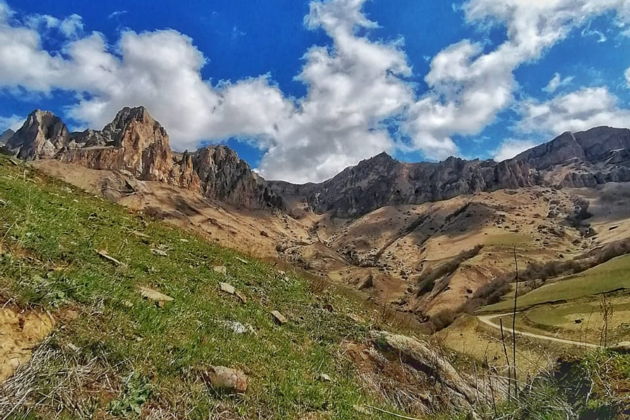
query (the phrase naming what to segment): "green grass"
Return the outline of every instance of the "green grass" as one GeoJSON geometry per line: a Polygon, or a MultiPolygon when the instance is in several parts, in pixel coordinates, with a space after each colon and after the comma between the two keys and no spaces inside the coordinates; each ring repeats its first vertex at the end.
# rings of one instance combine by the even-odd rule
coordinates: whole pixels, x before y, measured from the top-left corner
{"type": "MultiPolygon", "coordinates": [[[[609,292],[620,289],[630,289],[630,254],[615,258],[581,273],[564,278],[536,289],[518,298],[518,308],[524,308],[549,302],[568,301],[609,292]]],[[[501,311],[511,309],[513,304],[511,300],[504,301],[483,307],[481,311],[501,311]]]]}
{"type": "Polygon", "coordinates": [[[247,264],[238,260],[244,256],[210,244],[199,237],[136,214],[41,175],[26,166],[11,164],[7,158],[0,156],[0,296],[22,307],[41,306],[61,318],[68,307],[79,312],[77,319],[62,321],[48,344],[79,364],[95,360],[111,379],[114,393],[100,392],[98,386],[67,382],[74,399],[71,405],[50,398],[50,392],[61,382],[68,367],[61,362],[50,365],[50,372],[36,383],[37,408],[29,416],[46,417],[58,409],[69,418],[77,417],[78,410],[111,415],[136,415],[138,410],[162,410],[180,418],[208,418],[209,413],[225,412],[248,418],[297,418],[309,412],[324,413],[332,418],[361,418],[352,405],[369,404],[397,411],[362,391],[355,369],[339,354],[342,340],[363,340],[367,329],[349,319],[346,314],[361,311],[356,304],[334,293],[313,294],[307,280],[294,274],[280,275],[272,266],[249,258],[247,264]],[[211,390],[202,382],[198,373],[211,364],[243,369],[250,376],[250,389],[244,395],[231,395],[211,390]],[[175,299],[161,308],[142,299],[136,287],[151,286],[175,299]],[[221,280],[233,284],[248,297],[247,304],[218,290],[221,280]],[[252,325],[257,334],[234,334],[221,323],[228,320],[252,325]],[[287,325],[277,326],[268,312],[278,310],[291,319],[287,325]],[[95,250],[103,250],[126,265],[120,268],[98,256],[95,250]],[[227,277],[212,271],[213,265],[227,265],[227,277]],[[153,255],[151,248],[165,249],[169,256],[153,255]],[[320,373],[330,374],[331,382],[317,380],[320,373]],[[333,313],[324,309],[325,304],[333,305],[333,313]],[[70,349],[78,347],[78,356],[70,349]]]}

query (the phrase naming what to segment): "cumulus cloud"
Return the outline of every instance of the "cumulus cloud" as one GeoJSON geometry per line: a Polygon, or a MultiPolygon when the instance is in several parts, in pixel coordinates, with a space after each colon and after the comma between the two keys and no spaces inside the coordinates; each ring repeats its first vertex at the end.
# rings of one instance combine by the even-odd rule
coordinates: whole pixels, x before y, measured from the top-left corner
{"type": "Polygon", "coordinates": [[[305,21],[309,28],[322,28],[333,40],[332,47],[313,47],[306,52],[304,68],[298,78],[308,87],[308,95],[298,103],[296,111],[289,119],[281,122],[272,146],[261,161],[260,168],[263,175],[273,178],[292,179],[301,181],[326,179],[347,166],[385,150],[390,151],[396,146],[381,122],[388,117],[402,112],[403,108],[413,100],[413,90],[401,78],[412,74],[405,55],[396,44],[375,43],[355,34],[358,28],[370,28],[376,25],[361,13],[361,7],[365,0],[333,0],[328,2],[312,2],[310,12],[305,21]]]}
{"type": "Polygon", "coordinates": [[[630,119],[630,110],[620,107],[618,99],[604,87],[595,87],[591,88],[585,88],[563,95],[557,96],[548,101],[541,102],[534,100],[525,101],[521,106],[520,111],[522,118],[518,126],[521,132],[533,133],[557,134],[567,131],[581,131],[604,125],[616,127],[625,127],[630,119]]]}
{"type": "MultiPolygon", "coordinates": [[[[62,19],[46,15],[18,17],[0,0],[0,89],[16,89],[47,94],[57,89],[71,91],[77,99],[65,112],[81,125],[100,129],[123,106],[144,105],[166,127],[177,150],[192,149],[205,140],[218,142],[234,136],[250,142],[264,152],[259,169],[265,177],[299,182],[324,180],[347,166],[380,152],[406,148],[422,151],[428,158],[441,158],[459,152],[453,137],[477,134],[495,119],[497,114],[511,105],[518,85],[513,74],[517,67],[540,57],[546,50],[593,16],[615,10],[620,21],[630,21],[630,0],[557,0],[525,2],[521,0],[470,0],[462,7],[468,23],[479,26],[500,25],[507,27],[507,41],[493,48],[471,40],[463,40],[447,47],[433,58],[425,81],[430,89],[420,94],[408,80],[413,74],[401,42],[371,41],[365,33],[379,25],[366,16],[362,8],[367,0],[312,0],[304,24],[312,30],[323,30],[332,41],[330,46],[313,46],[305,52],[303,69],[296,78],[308,88],[304,98],[288,98],[267,75],[234,81],[212,82],[201,77],[201,69],[210,64],[191,38],[172,29],[138,33],[126,29],[112,46],[100,32],[85,34],[81,18],[75,15],[62,19]],[[42,45],[42,37],[56,31],[65,39],[60,51],[48,51],[42,45]]],[[[559,77],[554,92],[566,80],[559,77]]]]}
{"type": "MultiPolygon", "coordinates": [[[[497,114],[508,106],[513,100],[513,94],[517,87],[513,71],[523,64],[537,59],[549,48],[566,37],[572,29],[584,24],[590,17],[611,11],[617,11],[618,19],[626,21],[630,18],[630,0],[560,0],[538,1],[508,0],[471,0],[462,7],[469,23],[485,27],[501,24],[507,28],[507,40],[489,52],[484,52],[484,45],[468,40],[463,40],[448,47],[436,55],[431,62],[431,69],[425,79],[431,90],[410,107],[409,116],[403,127],[411,135],[413,147],[424,151],[426,155],[441,158],[457,151],[451,136],[477,134],[495,119],[497,114]]],[[[555,91],[563,81],[559,80],[555,91]]]]}
{"type": "Polygon", "coordinates": [[[560,88],[568,85],[574,80],[574,76],[569,76],[562,78],[560,74],[556,72],[552,78],[546,86],[542,90],[548,93],[554,93],[560,88]]]}
{"type": "Polygon", "coordinates": [[[413,99],[413,90],[401,78],[412,74],[405,55],[396,43],[390,44],[371,42],[355,33],[360,28],[370,28],[376,25],[362,14],[361,7],[365,0],[334,0],[326,2],[313,2],[305,23],[310,29],[322,28],[333,40],[332,47],[313,47],[306,52],[302,72],[296,77],[309,88],[306,97],[296,101],[286,97],[266,75],[234,82],[221,82],[215,85],[202,78],[200,72],[207,61],[190,38],[172,29],[142,33],[124,31],[112,54],[102,34],[96,33],[66,44],[63,57],[43,50],[39,33],[31,27],[0,23],[0,58],[6,57],[8,65],[0,69],[0,86],[20,86],[26,89],[47,93],[56,88],[78,92],[79,100],[67,110],[69,116],[89,127],[102,127],[123,106],[145,105],[168,130],[177,149],[194,148],[200,140],[221,140],[232,136],[247,139],[266,151],[259,168],[263,176],[297,181],[323,180],[347,166],[385,150],[390,151],[396,146],[381,121],[402,111],[413,99]],[[16,62],[7,59],[16,55],[22,58],[16,62]]]}
{"type": "Polygon", "coordinates": [[[498,162],[513,158],[522,152],[527,150],[539,144],[537,142],[529,140],[523,140],[509,139],[503,142],[502,142],[498,149],[494,153],[493,159],[498,162]]]}

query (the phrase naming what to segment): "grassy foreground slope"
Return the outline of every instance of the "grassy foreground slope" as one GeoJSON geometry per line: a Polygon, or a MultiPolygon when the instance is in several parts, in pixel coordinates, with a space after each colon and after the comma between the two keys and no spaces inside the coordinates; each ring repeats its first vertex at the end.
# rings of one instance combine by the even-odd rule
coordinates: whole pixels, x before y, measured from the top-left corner
{"type": "MultiPolygon", "coordinates": [[[[346,299],[324,292],[314,294],[306,280],[282,273],[262,261],[246,260],[234,252],[210,244],[196,236],[129,212],[118,206],[68,187],[27,167],[0,156],[0,297],[3,303],[21,308],[40,307],[50,311],[58,321],[56,330],[44,345],[48,355],[45,363],[37,363],[22,395],[0,395],[0,399],[21,398],[12,415],[19,417],[96,417],[125,416],[196,418],[302,418],[360,418],[353,405],[368,404],[395,411],[362,392],[353,367],[338,353],[342,340],[360,340],[367,331],[347,316],[360,311],[346,299]],[[250,389],[239,396],[215,391],[204,382],[202,372],[211,365],[242,369],[249,377],[250,389]],[[138,286],[151,287],[175,299],[161,307],[140,296],[138,286]],[[219,282],[228,282],[244,295],[247,302],[219,290],[219,282]],[[279,326],[269,313],[278,309],[290,322],[279,326]],[[232,330],[232,320],[254,329],[241,334],[232,330]],[[101,256],[97,250],[121,262],[122,266],[101,256]],[[213,270],[215,266],[226,266],[227,275],[213,270]],[[330,375],[330,381],[322,380],[320,374],[330,375]]],[[[43,352],[36,351],[33,361],[43,352]]]]}

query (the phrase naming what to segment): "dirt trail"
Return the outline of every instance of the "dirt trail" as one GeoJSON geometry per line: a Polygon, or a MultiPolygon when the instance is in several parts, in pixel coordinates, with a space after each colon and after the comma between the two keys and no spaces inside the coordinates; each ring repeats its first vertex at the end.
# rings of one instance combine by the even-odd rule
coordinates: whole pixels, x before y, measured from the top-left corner
{"type": "MultiPolygon", "coordinates": [[[[591,348],[602,348],[602,346],[594,344],[563,339],[523,331],[515,330],[511,328],[504,326],[504,330],[510,333],[514,333],[520,335],[538,339],[550,341],[564,344],[573,345],[591,348]]],[[[500,326],[492,322],[492,319],[512,315],[511,311],[510,313],[487,315],[478,316],[478,319],[483,323],[497,329],[500,329],[500,326]]]]}

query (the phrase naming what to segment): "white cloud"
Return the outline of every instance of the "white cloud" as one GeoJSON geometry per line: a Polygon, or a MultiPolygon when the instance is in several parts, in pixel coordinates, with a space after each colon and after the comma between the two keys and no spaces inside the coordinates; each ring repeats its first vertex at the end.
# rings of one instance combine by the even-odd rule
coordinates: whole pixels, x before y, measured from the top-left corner
{"type": "Polygon", "coordinates": [[[501,24],[507,28],[507,41],[492,49],[471,40],[463,40],[444,49],[432,59],[430,71],[424,78],[430,90],[419,95],[407,78],[413,73],[400,42],[369,41],[364,32],[378,26],[363,13],[364,0],[313,0],[304,24],[314,30],[322,28],[332,41],[331,47],[313,46],[305,53],[303,70],[296,78],[307,86],[307,96],[298,99],[286,97],[267,75],[235,81],[212,82],[201,77],[201,69],[209,63],[190,38],[174,30],[161,30],[139,33],[125,30],[113,46],[100,33],[83,34],[83,23],[77,14],[65,19],[44,15],[20,19],[0,0],[0,89],[16,89],[47,94],[56,89],[69,90],[79,99],[65,111],[80,125],[101,128],[123,106],[145,105],[166,128],[176,149],[195,148],[201,140],[220,141],[230,137],[240,137],[264,150],[259,169],[264,176],[294,181],[319,181],[331,176],[345,167],[377,153],[405,147],[423,151],[427,157],[441,158],[458,152],[453,136],[477,134],[495,119],[497,114],[513,102],[513,95],[518,86],[512,72],[524,63],[534,61],[573,29],[585,23],[592,16],[616,9],[619,21],[630,17],[630,0],[569,0],[523,1],[469,0],[462,9],[468,22],[475,25],[501,24]],[[65,39],[62,51],[48,52],[42,46],[42,36],[48,36],[57,30],[65,39]],[[410,138],[409,143],[391,137],[384,122],[396,119],[395,128],[410,138]]]}
{"type": "Polygon", "coordinates": [[[607,37],[604,33],[600,31],[595,29],[591,29],[590,23],[587,27],[582,30],[581,35],[584,37],[595,37],[597,38],[596,42],[599,43],[603,43],[607,41],[607,37]]]}
{"type": "Polygon", "coordinates": [[[116,10],[108,15],[108,19],[112,19],[117,18],[128,13],[128,11],[126,10],[116,10]]]}
{"type": "Polygon", "coordinates": [[[0,58],[18,55],[23,59],[0,69],[0,86],[21,86],[27,89],[47,93],[57,87],[78,92],[81,99],[66,112],[79,123],[92,127],[102,127],[123,106],[145,105],[167,129],[177,149],[194,148],[200,140],[219,140],[234,136],[248,138],[266,151],[258,170],[267,177],[298,181],[323,180],[347,166],[385,150],[392,151],[395,145],[381,121],[400,112],[413,100],[412,88],[400,78],[412,74],[404,54],[397,44],[375,43],[355,34],[358,27],[369,28],[376,26],[360,12],[365,0],[334,0],[325,3],[313,2],[305,23],[311,28],[323,28],[333,41],[333,47],[313,47],[306,52],[304,68],[298,77],[308,88],[307,96],[297,101],[288,98],[265,76],[233,82],[221,82],[213,86],[201,78],[200,71],[207,61],[190,38],[172,30],[137,33],[129,31],[123,33],[115,48],[117,55],[110,52],[103,36],[97,33],[69,43],[64,48],[65,58],[42,50],[39,34],[33,29],[4,23],[0,29],[0,42],[5,36],[6,42],[0,43],[0,58]]]}
{"type": "Polygon", "coordinates": [[[555,135],[567,131],[581,131],[604,125],[616,127],[626,127],[630,118],[630,109],[620,108],[617,98],[604,87],[596,87],[592,88],[584,88],[568,94],[557,96],[548,101],[542,102],[534,100],[529,100],[521,104],[520,111],[522,118],[517,127],[520,131],[528,133],[542,133],[555,135]]]}
{"type": "Polygon", "coordinates": [[[272,178],[292,179],[298,181],[321,180],[331,176],[347,166],[385,150],[390,151],[396,146],[381,123],[383,119],[402,112],[403,108],[413,100],[413,92],[410,86],[399,78],[411,74],[405,55],[396,44],[375,43],[356,35],[355,30],[359,27],[368,28],[376,26],[359,11],[365,0],[334,0],[324,3],[312,2],[310,12],[305,21],[310,28],[322,27],[333,40],[333,47],[313,47],[305,54],[305,64],[298,78],[308,87],[308,95],[298,103],[297,111],[287,120],[281,122],[272,146],[262,160],[260,168],[263,175],[272,178]]]}
{"type": "Polygon", "coordinates": [[[73,14],[68,17],[63,19],[59,19],[50,15],[31,15],[26,18],[26,25],[36,30],[44,29],[47,30],[56,29],[67,38],[76,38],[83,32],[84,26],[81,16],[73,14]]]}
{"type": "Polygon", "coordinates": [[[572,29],[584,24],[591,17],[614,10],[620,20],[630,20],[630,0],[555,0],[535,1],[513,0],[470,0],[463,7],[467,21],[482,27],[499,24],[507,26],[507,41],[487,53],[481,44],[466,39],[454,44],[441,51],[432,60],[430,73],[424,78],[431,90],[411,106],[408,118],[403,127],[411,135],[413,146],[429,156],[441,158],[458,151],[451,137],[455,135],[473,135],[478,133],[494,120],[499,112],[505,109],[513,100],[513,94],[517,87],[513,72],[522,64],[536,60],[549,48],[566,37],[572,29]]]}
{"type": "Polygon", "coordinates": [[[628,87],[630,87],[630,68],[629,68],[624,72],[625,77],[628,87]]]}
{"type": "Polygon", "coordinates": [[[12,129],[13,131],[17,131],[21,126],[25,120],[23,116],[19,116],[15,114],[7,117],[0,116],[0,134],[8,129],[12,129]]]}
{"type": "Polygon", "coordinates": [[[566,78],[562,78],[560,74],[556,72],[553,77],[549,82],[542,90],[548,93],[554,93],[560,88],[568,85],[574,80],[574,76],[567,76],[566,78]]]}
{"type": "Polygon", "coordinates": [[[498,162],[513,158],[522,152],[527,150],[539,144],[537,142],[529,140],[521,140],[509,139],[504,141],[494,153],[493,159],[498,162]]]}

